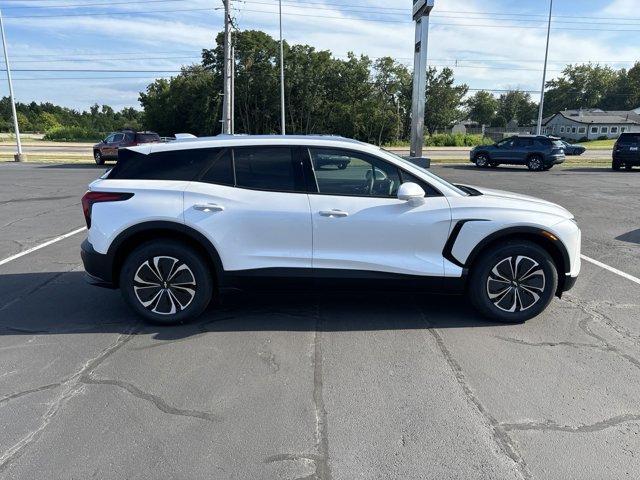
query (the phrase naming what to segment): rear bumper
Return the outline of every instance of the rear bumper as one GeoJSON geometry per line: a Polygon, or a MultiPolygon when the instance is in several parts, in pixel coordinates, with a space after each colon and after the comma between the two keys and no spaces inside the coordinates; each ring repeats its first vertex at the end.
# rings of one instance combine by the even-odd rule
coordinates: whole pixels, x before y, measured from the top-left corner
{"type": "Polygon", "coordinates": [[[627,153],[616,153],[615,150],[612,156],[613,160],[622,164],[636,166],[640,166],[640,155],[631,155],[627,153]]]}
{"type": "Polygon", "coordinates": [[[113,276],[113,268],[112,261],[108,255],[96,252],[91,244],[86,238],[81,245],[81,256],[86,273],[86,279],[91,284],[108,288],[115,288],[118,286],[114,283],[113,276]]]}

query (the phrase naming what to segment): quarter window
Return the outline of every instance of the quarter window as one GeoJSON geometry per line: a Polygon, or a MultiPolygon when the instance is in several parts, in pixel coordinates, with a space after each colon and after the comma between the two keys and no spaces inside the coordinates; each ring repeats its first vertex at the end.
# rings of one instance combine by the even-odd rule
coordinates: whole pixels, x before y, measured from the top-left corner
{"type": "Polygon", "coordinates": [[[190,181],[196,178],[212,159],[220,155],[220,149],[192,149],[156,152],[147,155],[127,149],[120,149],[118,162],[109,175],[109,179],[158,180],[190,181]]]}
{"type": "Polygon", "coordinates": [[[238,187],[264,190],[293,192],[306,190],[302,180],[302,168],[300,162],[295,162],[293,150],[288,147],[247,147],[234,149],[234,158],[236,181],[238,187]]]}
{"type": "Polygon", "coordinates": [[[399,186],[401,182],[398,168],[393,165],[368,155],[344,150],[311,148],[310,153],[319,192],[325,194],[386,197],[395,197],[399,186]]]}

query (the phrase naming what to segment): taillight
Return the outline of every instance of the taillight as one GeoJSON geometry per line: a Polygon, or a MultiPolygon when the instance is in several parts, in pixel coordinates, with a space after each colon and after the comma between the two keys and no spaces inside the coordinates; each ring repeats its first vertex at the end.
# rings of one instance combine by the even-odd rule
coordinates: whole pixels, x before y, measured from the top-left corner
{"type": "Polygon", "coordinates": [[[91,228],[91,219],[92,207],[95,203],[112,202],[123,201],[132,197],[134,193],[114,192],[109,192],[87,191],[82,198],[82,203],[83,211],[87,226],[87,228],[91,228]]]}

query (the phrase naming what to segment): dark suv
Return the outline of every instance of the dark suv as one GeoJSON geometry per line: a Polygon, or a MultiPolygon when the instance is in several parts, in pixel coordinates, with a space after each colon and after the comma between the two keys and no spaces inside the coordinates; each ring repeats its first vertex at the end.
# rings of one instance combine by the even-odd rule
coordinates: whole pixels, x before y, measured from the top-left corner
{"type": "Polygon", "coordinates": [[[495,167],[501,164],[525,165],[531,170],[536,171],[549,170],[553,165],[563,163],[565,158],[562,142],[558,138],[545,136],[525,135],[520,135],[507,138],[495,144],[474,147],[470,152],[470,161],[483,168],[488,167],[495,167]]]}
{"type": "Polygon", "coordinates": [[[623,165],[627,170],[631,170],[633,166],[640,166],[640,132],[634,133],[622,133],[619,137],[614,146],[612,156],[612,170],[619,170],[623,165]]]}
{"type": "Polygon", "coordinates": [[[106,160],[118,160],[118,149],[121,148],[134,146],[146,143],[156,143],[161,141],[160,136],[154,132],[136,132],[132,130],[124,130],[109,134],[106,138],[99,143],[93,146],[93,153],[94,159],[97,165],[103,165],[106,160]]]}

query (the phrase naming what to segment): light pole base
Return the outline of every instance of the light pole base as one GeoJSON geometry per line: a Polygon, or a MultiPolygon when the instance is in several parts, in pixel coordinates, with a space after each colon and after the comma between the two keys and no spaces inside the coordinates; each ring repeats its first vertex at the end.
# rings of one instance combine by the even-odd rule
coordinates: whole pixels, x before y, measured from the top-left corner
{"type": "Polygon", "coordinates": [[[17,162],[23,162],[27,160],[27,155],[24,153],[20,153],[22,154],[14,154],[14,161],[17,162]]]}

